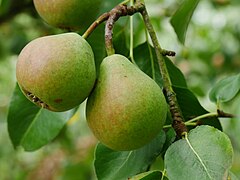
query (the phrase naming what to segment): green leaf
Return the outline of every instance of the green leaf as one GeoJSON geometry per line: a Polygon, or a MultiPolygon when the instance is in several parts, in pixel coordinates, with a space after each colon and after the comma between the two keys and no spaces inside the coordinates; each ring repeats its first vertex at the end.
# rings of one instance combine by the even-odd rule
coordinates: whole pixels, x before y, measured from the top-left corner
{"type": "Polygon", "coordinates": [[[161,180],[162,176],[162,172],[157,170],[153,170],[155,171],[150,171],[139,174],[129,179],[130,180],[161,180]]]}
{"type": "Polygon", "coordinates": [[[146,42],[134,48],[133,53],[135,61],[137,65],[142,71],[155,80],[158,84],[162,86],[162,79],[160,73],[159,68],[156,57],[154,49],[146,42]]]}
{"type": "Polygon", "coordinates": [[[240,74],[233,76],[231,76],[221,80],[216,84],[215,85],[210,92],[209,96],[211,101],[216,102],[227,102],[231,100],[236,96],[240,89],[240,74]]]}
{"type": "Polygon", "coordinates": [[[170,21],[178,37],[178,38],[183,45],[185,41],[186,32],[190,21],[195,9],[197,6],[200,0],[184,0],[180,5],[178,9],[172,17],[170,21]]]}
{"type": "Polygon", "coordinates": [[[94,56],[95,62],[97,73],[99,72],[99,68],[102,61],[106,55],[105,44],[104,35],[103,37],[104,32],[104,28],[105,28],[104,24],[101,24],[90,36],[87,40],[88,42],[91,46],[94,53],[94,56]]]}
{"type": "MultiPolygon", "coordinates": [[[[194,117],[204,114],[208,113],[200,104],[196,97],[187,87],[186,81],[184,76],[182,72],[177,68],[169,58],[165,57],[165,60],[166,64],[173,87],[174,91],[177,95],[178,102],[182,110],[185,120],[188,120],[194,117]]],[[[152,78],[155,73],[156,81],[160,86],[162,86],[162,80],[154,48],[150,46],[149,47],[147,42],[146,42],[133,49],[135,50],[134,51],[134,57],[137,64],[140,69],[152,78]],[[152,52],[152,56],[153,62],[152,60],[151,62],[151,57],[150,52],[152,52]],[[154,66],[150,63],[154,62],[154,66]],[[154,67],[154,71],[153,72],[153,67],[154,67]]],[[[201,123],[206,125],[210,125],[222,130],[221,124],[217,118],[208,118],[201,120],[201,123]]],[[[168,120],[166,123],[171,124],[172,122],[168,120]]]]}
{"type": "Polygon", "coordinates": [[[39,108],[28,100],[22,93],[18,85],[17,85],[14,91],[11,101],[8,116],[8,129],[9,135],[14,146],[16,148],[21,145],[26,151],[33,151],[38,149],[48,143],[56,137],[67,121],[72,115],[72,111],[70,111],[59,113],[55,112],[51,112],[47,110],[39,108]]]}
{"type": "Polygon", "coordinates": [[[227,135],[220,131],[212,127],[208,126],[198,126],[198,127],[190,131],[188,135],[185,139],[180,140],[171,145],[167,151],[165,155],[165,166],[169,179],[184,179],[199,180],[226,179],[228,175],[228,172],[232,164],[233,153],[233,149],[230,141],[227,135]]]}
{"type": "Polygon", "coordinates": [[[103,6],[102,6],[100,14],[102,14],[109,11],[117,5],[121,3],[123,0],[114,0],[112,1],[105,1],[103,2],[103,6]]]}
{"type": "MultiPolygon", "coordinates": [[[[162,80],[160,72],[159,67],[154,48],[151,46],[146,42],[133,49],[135,50],[134,51],[134,55],[135,61],[140,69],[148,75],[154,79],[153,77],[155,77],[155,81],[161,86],[162,86],[162,80]]],[[[172,62],[169,58],[165,57],[165,60],[167,67],[173,85],[181,87],[187,87],[186,81],[183,74],[182,73],[172,62]]]]}
{"type": "Polygon", "coordinates": [[[167,129],[166,136],[166,140],[164,144],[162,154],[166,154],[165,153],[168,148],[176,139],[176,134],[175,130],[171,127],[168,131],[167,129]]]}
{"type": "Polygon", "coordinates": [[[173,87],[174,86],[185,88],[187,88],[187,84],[185,78],[183,74],[173,63],[168,57],[164,57],[165,59],[165,61],[168,71],[173,87]]]}
{"type": "Polygon", "coordinates": [[[133,151],[114,151],[99,143],[96,149],[95,156],[95,164],[94,162],[96,174],[99,180],[108,180],[112,179],[121,180],[125,180],[139,173],[146,171],[148,167],[162,151],[162,148],[166,138],[163,130],[155,139],[148,144],[141,148],[133,151]]]}
{"type": "Polygon", "coordinates": [[[116,54],[120,54],[126,56],[126,58],[129,54],[129,49],[127,48],[126,31],[126,25],[125,27],[117,24],[115,25],[114,26],[114,30],[113,34],[114,34],[113,40],[113,44],[115,51],[116,54]]]}
{"type": "MultiPolygon", "coordinates": [[[[188,89],[174,86],[173,88],[175,93],[176,93],[178,102],[182,111],[184,117],[186,121],[193,118],[204,114],[209,113],[209,112],[204,109],[199,102],[195,95],[188,89]]],[[[222,130],[222,128],[219,120],[215,117],[210,117],[212,118],[206,118],[201,120],[201,124],[210,125],[220,130],[222,130]]]]}
{"type": "Polygon", "coordinates": [[[5,15],[8,11],[10,9],[11,1],[7,0],[1,0],[0,3],[0,17],[5,15]]]}
{"type": "Polygon", "coordinates": [[[239,180],[239,179],[235,174],[230,171],[229,170],[228,179],[231,180],[239,180]]]}

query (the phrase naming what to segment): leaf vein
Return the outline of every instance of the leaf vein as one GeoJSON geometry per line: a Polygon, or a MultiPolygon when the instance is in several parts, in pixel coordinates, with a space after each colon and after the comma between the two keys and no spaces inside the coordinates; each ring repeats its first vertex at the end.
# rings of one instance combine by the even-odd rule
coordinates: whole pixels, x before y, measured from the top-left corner
{"type": "Polygon", "coordinates": [[[213,179],[209,173],[206,166],[201,158],[194,149],[190,142],[188,138],[188,136],[186,136],[186,140],[190,148],[193,152],[203,167],[205,171],[206,172],[208,177],[211,179],[213,179]]]}
{"type": "Polygon", "coordinates": [[[32,123],[31,123],[26,131],[22,137],[22,138],[19,144],[22,145],[23,142],[26,137],[31,129],[35,122],[38,118],[41,113],[42,109],[40,109],[32,121],[32,123]]]}

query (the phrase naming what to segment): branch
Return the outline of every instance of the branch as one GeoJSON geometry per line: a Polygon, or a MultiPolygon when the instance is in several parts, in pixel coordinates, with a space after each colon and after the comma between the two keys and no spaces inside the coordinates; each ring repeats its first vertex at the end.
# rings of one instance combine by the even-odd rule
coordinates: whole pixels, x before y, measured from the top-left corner
{"type": "Polygon", "coordinates": [[[130,15],[130,16],[136,13],[141,11],[144,8],[142,4],[138,4],[133,6],[128,7],[124,4],[123,3],[118,5],[110,11],[103,14],[95,21],[93,22],[83,35],[84,38],[88,38],[95,29],[102,23],[106,21],[111,17],[109,16],[114,16],[115,13],[117,17],[114,18],[118,18],[122,16],[126,16],[130,15]]]}
{"type": "MultiPolygon", "coordinates": [[[[130,59],[133,63],[134,64],[136,65],[136,63],[134,59],[134,49],[133,51],[134,47],[134,21],[133,16],[130,16],[130,25],[129,23],[130,27],[130,40],[129,44],[130,44],[129,50],[130,48],[129,57],[130,59]]],[[[134,4],[134,0],[130,0],[130,5],[132,6],[134,4]]]]}
{"type": "Polygon", "coordinates": [[[112,38],[113,40],[113,28],[115,23],[120,17],[125,16],[130,16],[138,12],[141,12],[144,8],[143,4],[141,2],[140,4],[136,4],[133,6],[127,7],[126,5],[122,4],[119,5],[112,9],[109,13],[109,17],[106,24],[105,29],[105,44],[108,56],[109,55],[111,55],[115,53],[115,51],[113,45],[112,38]]]}
{"type": "Polygon", "coordinates": [[[235,115],[228,113],[227,113],[223,111],[218,109],[217,111],[218,117],[228,118],[232,118],[237,117],[235,115]]]}
{"type": "Polygon", "coordinates": [[[90,35],[98,26],[109,18],[110,14],[109,12],[103,14],[99,17],[98,18],[98,19],[94,21],[82,36],[82,37],[86,39],[86,37],[87,39],[90,35]]]}
{"type": "Polygon", "coordinates": [[[141,13],[146,27],[152,40],[156,53],[157,58],[158,60],[159,66],[163,80],[164,92],[165,96],[166,95],[168,103],[169,104],[172,117],[173,121],[172,125],[178,136],[179,137],[180,137],[187,132],[187,128],[184,123],[184,119],[179,105],[178,104],[175,92],[173,90],[171,80],[165,63],[164,56],[169,55],[175,55],[175,52],[162,49],[158,41],[157,36],[151,23],[149,16],[145,7],[144,5],[144,9],[141,13]]]}
{"type": "Polygon", "coordinates": [[[114,8],[110,13],[110,15],[106,23],[105,30],[105,45],[108,56],[109,55],[115,54],[115,50],[114,49],[112,40],[113,36],[113,27],[116,21],[118,20],[122,13],[122,9],[123,10],[121,6],[118,6],[114,8]]]}

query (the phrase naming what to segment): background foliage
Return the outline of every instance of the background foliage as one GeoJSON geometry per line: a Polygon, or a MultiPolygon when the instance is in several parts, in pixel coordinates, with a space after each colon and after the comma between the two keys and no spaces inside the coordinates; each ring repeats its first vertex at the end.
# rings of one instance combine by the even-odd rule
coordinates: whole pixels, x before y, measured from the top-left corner
{"type": "MultiPolygon", "coordinates": [[[[41,179],[96,179],[93,169],[93,154],[94,148],[97,142],[87,127],[85,120],[84,109],[84,104],[80,106],[77,114],[71,118],[58,136],[48,145],[35,152],[27,153],[20,149],[14,150],[7,131],[7,125],[6,118],[11,96],[14,89],[16,80],[15,75],[15,67],[17,56],[21,50],[28,42],[37,37],[63,32],[61,30],[53,28],[47,25],[39,18],[34,9],[31,1],[0,0],[0,134],[0,179],[30,179],[35,176],[41,179]]],[[[178,55],[172,60],[181,70],[184,74],[189,88],[197,95],[202,105],[209,111],[213,111],[217,108],[209,99],[209,91],[216,82],[225,77],[239,73],[240,69],[240,35],[239,10],[240,4],[238,0],[213,0],[209,1],[205,0],[200,1],[198,6],[192,17],[186,37],[184,46],[179,42],[175,33],[171,26],[169,17],[175,10],[178,6],[177,1],[171,0],[148,0],[146,3],[150,16],[158,35],[160,42],[164,48],[176,51],[178,55]]],[[[240,121],[236,118],[230,120],[226,119],[222,119],[223,129],[230,137],[234,148],[235,154],[232,170],[240,179],[240,121]]],[[[118,33],[114,35],[115,46],[118,52],[127,56],[128,54],[128,18],[122,18],[118,23],[116,29],[118,33]]],[[[103,29],[101,26],[91,37],[89,40],[96,52],[97,65],[105,55],[105,50],[103,44],[103,29]]],[[[145,39],[145,32],[140,18],[137,14],[134,18],[134,45],[140,49],[143,47],[137,45],[144,43],[145,39]]],[[[224,104],[223,108],[230,113],[240,114],[239,104],[240,96],[238,91],[237,98],[230,102],[224,104]]],[[[114,1],[107,1],[102,11],[103,13],[121,1],[116,0],[114,1]]],[[[151,168],[153,169],[163,167],[163,162],[160,157],[151,168]]]]}

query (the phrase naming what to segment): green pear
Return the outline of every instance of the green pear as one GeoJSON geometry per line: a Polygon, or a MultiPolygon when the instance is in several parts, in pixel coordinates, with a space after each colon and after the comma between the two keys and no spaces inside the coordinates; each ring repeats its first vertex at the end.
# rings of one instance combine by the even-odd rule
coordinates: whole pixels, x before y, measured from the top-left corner
{"type": "Polygon", "coordinates": [[[34,5],[38,13],[41,17],[44,20],[50,25],[61,28],[72,29],[83,29],[85,30],[96,18],[98,14],[102,4],[102,0],[34,0],[34,5]]]}
{"type": "Polygon", "coordinates": [[[153,80],[134,65],[124,56],[116,54],[106,57],[100,65],[99,79],[98,79],[94,89],[87,100],[86,113],[87,121],[90,128],[98,140],[113,150],[131,150],[139,148],[146,144],[156,137],[162,128],[165,122],[167,113],[167,105],[161,89],[153,80]]]}
{"type": "Polygon", "coordinates": [[[19,86],[28,99],[41,107],[43,107],[53,111],[65,111],[73,108],[83,102],[90,93],[94,85],[96,77],[96,73],[93,53],[91,48],[87,41],[79,35],[75,33],[66,33],[64,34],[54,35],[38,38],[32,41],[23,48],[18,58],[16,70],[16,75],[19,86]]]}

